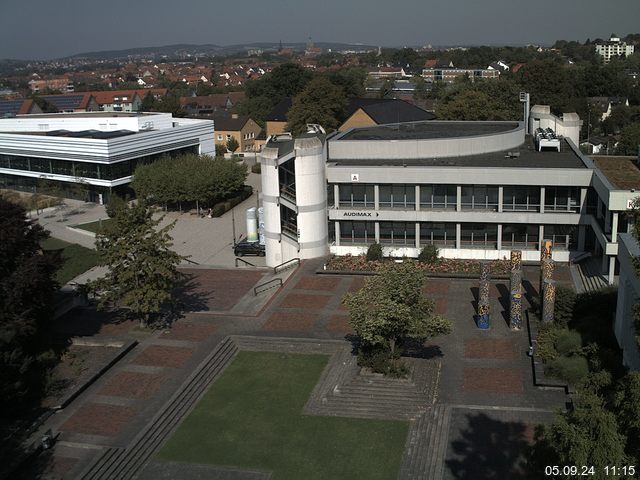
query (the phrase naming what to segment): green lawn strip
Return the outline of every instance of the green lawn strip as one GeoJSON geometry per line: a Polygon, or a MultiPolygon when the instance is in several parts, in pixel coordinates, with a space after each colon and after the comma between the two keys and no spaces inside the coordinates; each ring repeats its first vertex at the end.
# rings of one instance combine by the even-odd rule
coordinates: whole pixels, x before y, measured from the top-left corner
{"type": "Polygon", "coordinates": [[[43,250],[62,250],[63,263],[57,274],[57,280],[62,286],[79,275],[85,272],[96,265],[98,260],[98,256],[95,250],[89,249],[76,244],[69,243],[55,238],[49,238],[42,243],[43,250]]]}
{"type": "Polygon", "coordinates": [[[109,218],[107,219],[100,220],[93,222],[76,225],[73,227],[80,229],[95,233],[102,227],[105,227],[111,224],[113,220],[109,218]]]}
{"type": "Polygon", "coordinates": [[[328,360],[325,355],[306,355],[258,352],[240,352],[234,361],[215,383],[159,453],[159,457],[164,460],[229,466],[274,471],[274,480],[323,479],[389,479],[397,476],[408,431],[408,422],[331,417],[302,416],[302,409],[328,360]]]}

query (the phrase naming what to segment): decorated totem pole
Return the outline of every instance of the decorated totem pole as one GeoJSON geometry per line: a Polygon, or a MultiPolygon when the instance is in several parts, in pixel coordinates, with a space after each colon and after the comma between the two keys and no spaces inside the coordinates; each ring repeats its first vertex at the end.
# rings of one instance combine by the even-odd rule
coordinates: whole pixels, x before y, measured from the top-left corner
{"type": "Polygon", "coordinates": [[[490,329],[490,309],[489,300],[490,278],[490,262],[482,262],[481,265],[479,289],[478,311],[477,320],[477,327],[480,329],[490,329]]]}

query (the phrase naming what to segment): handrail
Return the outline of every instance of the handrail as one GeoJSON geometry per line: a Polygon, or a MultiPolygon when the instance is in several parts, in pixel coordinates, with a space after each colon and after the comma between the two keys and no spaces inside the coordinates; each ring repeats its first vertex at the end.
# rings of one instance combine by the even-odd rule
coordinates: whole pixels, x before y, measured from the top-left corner
{"type": "Polygon", "coordinates": [[[254,296],[261,292],[257,292],[261,287],[265,287],[271,284],[277,283],[277,285],[272,285],[267,288],[265,288],[261,291],[265,291],[271,288],[278,287],[282,287],[283,283],[282,279],[280,278],[275,278],[266,282],[255,287],[254,288],[254,296]]]}
{"type": "Polygon", "coordinates": [[[238,263],[239,261],[249,266],[251,266],[255,267],[255,265],[241,258],[237,257],[235,259],[235,266],[238,267],[238,263]]]}
{"type": "Polygon", "coordinates": [[[292,267],[295,262],[298,266],[300,263],[300,258],[294,258],[292,259],[287,261],[274,267],[273,270],[274,270],[274,274],[278,274],[278,269],[285,270],[292,267]]]}
{"type": "Polygon", "coordinates": [[[201,265],[197,262],[193,261],[188,258],[184,258],[182,259],[189,263],[197,265],[201,265]]]}

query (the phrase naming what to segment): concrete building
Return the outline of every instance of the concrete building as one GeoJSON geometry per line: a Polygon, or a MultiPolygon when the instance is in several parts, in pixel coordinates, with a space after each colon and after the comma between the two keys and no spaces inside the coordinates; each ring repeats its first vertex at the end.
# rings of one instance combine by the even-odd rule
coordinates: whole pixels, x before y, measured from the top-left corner
{"type": "Polygon", "coordinates": [[[623,42],[614,33],[607,42],[600,44],[596,44],[596,52],[603,57],[603,61],[605,64],[609,63],[612,57],[617,56],[625,56],[633,55],[634,51],[634,45],[623,42]]]}
{"type": "Polygon", "coordinates": [[[601,258],[602,270],[612,284],[616,278],[617,233],[629,230],[625,212],[636,188],[640,189],[640,170],[632,163],[611,165],[595,162],[581,153],[577,146],[581,120],[574,114],[565,114],[560,118],[553,116],[545,106],[534,106],[529,117],[529,129],[534,135],[526,135],[524,122],[457,122],[429,121],[355,128],[329,136],[312,132],[296,140],[288,136],[272,136],[265,145],[261,159],[265,211],[278,212],[265,216],[265,227],[268,233],[267,264],[274,265],[295,257],[305,258],[330,252],[339,255],[364,253],[372,242],[381,242],[387,255],[416,257],[424,245],[437,245],[442,256],[451,258],[492,259],[508,258],[512,249],[522,250],[525,261],[539,261],[542,240],[551,239],[554,247],[553,258],[563,263],[590,254],[601,258]],[[323,156],[326,163],[323,170],[318,166],[323,156]],[[559,134],[549,134],[547,129],[552,129],[559,134]]]}
{"type": "Polygon", "coordinates": [[[634,266],[634,258],[640,257],[640,247],[631,234],[620,234],[618,259],[620,264],[620,272],[614,330],[618,343],[623,351],[623,361],[624,365],[634,370],[640,370],[640,348],[636,340],[640,335],[640,331],[636,330],[634,323],[634,309],[640,302],[640,280],[634,266]]]}
{"type": "Polygon", "coordinates": [[[423,69],[422,76],[426,82],[437,82],[452,83],[458,78],[467,76],[473,81],[476,79],[493,79],[498,78],[500,74],[500,70],[493,68],[488,68],[484,69],[480,68],[473,69],[450,67],[428,67],[423,69]]]}
{"type": "Polygon", "coordinates": [[[175,155],[183,153],[215,154],[213,121],[209,120],[174,118],[169,113],[92,113],[26,115],[0,120],[0,187],[35,192],[55,189],[58,195],[76,197],[78,184],[86,188],[92,201],[106,201],[112,192],[127,193],[135,169],[138,165],[151,163],[164,155],[175,155]]]}

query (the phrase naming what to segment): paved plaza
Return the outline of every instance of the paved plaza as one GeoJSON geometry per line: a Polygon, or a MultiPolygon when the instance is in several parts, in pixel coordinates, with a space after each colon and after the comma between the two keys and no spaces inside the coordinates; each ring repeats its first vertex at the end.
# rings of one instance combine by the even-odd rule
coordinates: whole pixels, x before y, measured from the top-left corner
{"type": "MultiPolygon", "coordinates": [[[[479,331],[473,322],[478,283],[472,280],[429,278],[424,293],[435,301],[437,311],[454,321],[455,329],[450,336],[430,340],[420,352],[412,352],[412,376],[404,386],[359,380],[351,350],[347,310],[341,303],[342,296],[363,286],[363,276],[317,274],[323,260],[303,262],[297,269],[289,271],[283,287],[255,295],[252,287],[264,281],[268,271],[252,269],[216,269],[194,268],[188,272],[201,302],[196,312],[188,314],[165,330],[140,331],[134,322],[79,308],[57,321],[61,334],[88,338],[95,342],[137,339],[138,345],[67,407],[49,419],[45,427],[61,433],[47,466],[48,478],[76,478],[108,453],[127,458],[141,432],[147,431],[162,408],[179,411],[181,393],[197,388],[203,391],[216,377],[213,373],[207,382],[194,379],[201,370],[220,372],[233,356],[227,345],[231,337],[233,348],[264,350],[282,348],[308,352],[310,343],[326,341],[338,373],[328,372],[306,408],[308,414],[403,418],[412,422],[399,478],[449,479],[520,478],[523,447],[532,442],[534,425],[551,420],[553,411],[566,405],[564,392],[542,390],[533,386],[527,331],[511,332],[503,315],[506,285],[494,281],[491,288],[492,325],[489,331],[479,331]],[[374,400],[402,391],[401,410],[390,411],[388,400],[374,400]]],[[[152,449],[135,455],[140,463],[137,469],[150,475],[159,468],[152,449]]],[[[232,470],[219,478],[255,478],[256,473],[232,470]]],[[[530,285],[537,285],[534,269],[524,273],[530,285]]],[[[167,436],[191,407],[176,416],[176,424],[166,428],[167,436]]],[[[193,478],[199,478],[207,468],[193,467],[193,478]]],[[[99,474],[107,459],[91,478],[111,478],[99,474]]],[[[183,402],[189,406],[198,396],[194,394],[183,402]]],[[[159,447],[166,436],[155,437],[159,447]]]]}

